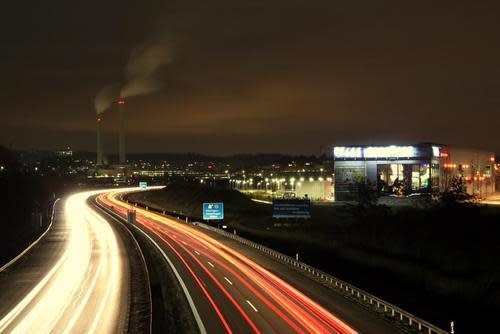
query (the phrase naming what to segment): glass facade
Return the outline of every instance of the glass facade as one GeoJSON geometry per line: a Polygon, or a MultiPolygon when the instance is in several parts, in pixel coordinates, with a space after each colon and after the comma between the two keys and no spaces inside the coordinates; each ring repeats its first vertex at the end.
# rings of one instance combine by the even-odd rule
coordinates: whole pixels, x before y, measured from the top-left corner
{"type": "Polygon", "coordinates": [[[382,194],[389,194],[408,195],[412,193],[435,193],[449,189],[450,183],[454,178],[462,178],[466,183],[468,193],[483,197],[490,193],[495,191],[494,170],[495,155],[490,152],[452,148],[445,145],[440,145],[429,143],[423,143],[410,146],[389,145],[385,146],[342,146],[333,148],[333,156],[335,163],[335,179],[335,190],[340,192],[337,199],[346,198],[352,195],[355,190],[355,185],[364,180],[368,186],[382,194]],[[355,167],[356,173],[349,169],[355,167]]]}
{"type": "Polygon", "coordinates": [[[429,189],[430,173],[430,167],[429,163],[415,163],[411,164],[397,163],[393,163],[389,164],[377,164],[377,188],[380,193],[391,193],[400,194],[414,192],[423,192],[429,189]]]}
{"type": "Polygon", "coordinates": [[[434,159],[431,165],[430,175],[431,179],[430,179],[432,190],[433,191],[438,191],[440,188],[440,166],[438,161],[434,159]]]}

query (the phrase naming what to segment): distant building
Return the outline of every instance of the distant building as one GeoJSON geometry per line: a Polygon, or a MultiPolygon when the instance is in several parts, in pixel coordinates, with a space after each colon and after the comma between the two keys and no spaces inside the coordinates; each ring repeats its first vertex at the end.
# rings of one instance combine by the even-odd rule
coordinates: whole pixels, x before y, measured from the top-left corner
{"type": "Polygon", "coordinates": [[[333,200],[334,194],[333,182],[331,179],[325,180],[321,179],[312,181],[306,180],[297,182],[295,186],[295,197],[302,198],[307,198],[314,201],[319,200],[333,200]]]}
{"type": "Polygon", "coordinates": [[[476,150],[467,150],[436,144],[424,143],[415,145],[359,146],[337,146],[333,148],[334,170],[334,184],[336,200],[347,200],[355,198],[360,184],[364,184],[381,194],[395,194],[430,193],[444,191],[449,188],[451,180],[455,177],[461,177],[465,182],[468,193],[484,197],[495,191],[494,165],[495,159],[494,153],[476,150]]]}
{"type": "Polygon", "coordinates": [[[61,150],[55,151],[56,156],[63,157],[71,157],[73,156],[73,152],[71,148],[71,147],[68,146],[61,150]]]}

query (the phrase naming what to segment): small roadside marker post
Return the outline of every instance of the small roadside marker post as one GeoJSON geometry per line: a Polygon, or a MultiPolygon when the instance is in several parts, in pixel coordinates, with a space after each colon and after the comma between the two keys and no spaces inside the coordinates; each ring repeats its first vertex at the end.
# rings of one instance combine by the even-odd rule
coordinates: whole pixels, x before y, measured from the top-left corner
{"type": "Polygon", "coordinates": [[[127,210],[127,219],[128,223],[133,224],[137,223],[136,222],[136,211],[134,210],[127,210]]]}
{"type": "Polygon", "coordinates": [[[454,321],[451,321],[450,325],[450,329],[451,329],[450,333],[453,334],[455,333],[454,327],[455,327],[454,321]]]}
{"type": "Polygon", "coordinates": [[[299,261],[299,255],[300,254],[296,253],[296,261],[299,261]]]}

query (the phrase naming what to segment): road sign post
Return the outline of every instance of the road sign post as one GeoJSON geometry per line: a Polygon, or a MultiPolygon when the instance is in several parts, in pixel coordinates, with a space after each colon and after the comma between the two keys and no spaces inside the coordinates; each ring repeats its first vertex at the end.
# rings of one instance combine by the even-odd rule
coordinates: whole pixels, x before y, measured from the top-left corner
{"type": "Polygon", "coordinates": [[[136,211],[134,210],[128,210],[127,213],[127,219],[128,223],[133,224],[137,223],[136,222],[136,211]]]}

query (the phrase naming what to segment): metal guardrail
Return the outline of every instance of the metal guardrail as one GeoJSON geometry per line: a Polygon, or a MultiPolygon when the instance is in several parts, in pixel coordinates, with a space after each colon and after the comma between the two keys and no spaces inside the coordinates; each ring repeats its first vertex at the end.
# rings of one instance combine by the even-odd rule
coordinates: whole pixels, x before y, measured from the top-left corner
{"type": "MultiPolygon", "coordinates": [[[[373,310],[382,315],[399,322],[413,330],[420,333],[433,334],[449,334],[449,332],[438,327],[390,303],[344,281],[289,256],[262,245],[221,229],[199,222],[192,221],[192,224],[196,225],[219,234],[223,236],[260,251],[277,260],[309,275],[326,286],[342,293],[348,297],[373,310]]],[[[125,200],[128,202],[144,208],[165,215],[165,211],[160,210],[156,208],[149,208],[136,202],[125,200]]],[[[177,219],[184,222],[178,216],[177,219]]]]}
{"type": "Polygon", "coordinates": [[[0,273],[2,272],[18,261],[21,258],[32,248],[48,233],[52,226],[54,218],[55,210],[55,206],[60,199],[58,198],[53,202],[52,207],[52,211],[50,223],[44,232],[34,241],[29,243],[26,249],[25,249],[15,257],[0,268],[0,273]]]}
{"type": "Polygon", "coordinates": [[[262,245],[241,237],[237,235],[203,223],[198,222],[194,222],[194,224],[208,230],[212,231],[239,242],[245,245],[256,249],[276,259],[297,269],[305,272],[324,284],[330,287],[343,292],[343,293],[380,313],[387,315],[396,320],[403,322],[408,326],[422,333],[435,334],[448,334],[450,333],[388,302],[333,276],[284,254],[262,245]]]}

